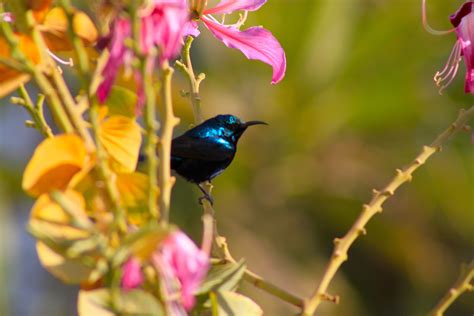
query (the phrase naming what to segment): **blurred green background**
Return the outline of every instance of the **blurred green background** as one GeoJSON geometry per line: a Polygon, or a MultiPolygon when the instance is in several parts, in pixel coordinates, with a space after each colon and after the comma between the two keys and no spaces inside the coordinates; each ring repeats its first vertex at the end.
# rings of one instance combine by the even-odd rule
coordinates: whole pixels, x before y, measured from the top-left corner
{"type": "MultiPolygon", "coordinates": [[[[473,96],[463,94],[464,65],[454,83],[440,96],[432,80],[435,72],[443,67],[455,41],[455,34],[440,37],[427,34],[421,26],[421,0],[271,0],[258,11],[250,13],[246,26],[264,25],[280,40],[287,54],[288,67],[285,80],[276,86],[270,85],[271,72],[268,66],[256,61],[248,61],[239,52],[225,47],[204,29],[193,47],[194,68],[208,75],[201,87],[205,117],[231,112],[245,120],[255,119],[267,121],[270,125],[249,130],[239,143],[239,151],[231,167],[214,181],[214,197],[220,233],[226,236],[235,257],[244,257],[251,269],[277,284],[301,296],[308,296],[316,286],[332,250],[332,239],[346,232],[370,197],[372,188],[381,188],[393,175],[395,169],[409,163],[424,145],[429,143],[454,120],[459,109],[472,104],[473,96]]],[[[457,277],[460,263],[474,257],[474,152],[470,134],[466,133],[457,136],[415,174],[413,182],[401,188],[385,206],[385,211],[369,222],[367,236],[360,238],[350,250],[349,261],[344,264],[330,287],[330,293],[341,295],[340,305],[324,303],[319,315],[423,315],[432,308],[457,277]]],[[[37,132],[22,127],[27,115],[4,99],[0,108],[0,280],[4,287],[0,294],[0,315],[71,315],[75,309],[76,288],[62,285],[41,268],[36,257],[33,239],[24,231],[32,201],[21,192],[21,173],[39,139],[37,132]]],[[[173,192],[172,219],[197,239],[201,231],[201,209],[197,202],[199,193],[195,187],[179,179],[173,192]]],[[[268,315],[292,315],[298,310],[243,283],[242,290],[256,299],[268,315]]],[[[428,9],[430,22],[435,28],[449,29],[449,17],[463,2],[431,0],[428,9]]],[[[462,296],[448,311],[447,316],[473,315],[474,310],[473,293],[462,296]]],[[[175,106],[182,123],[176,132],[181,133],[193,122],[189,104],[176,93],[175,106]]],[[[188,87],[185,79],[179,73],[175,77],[176,92],[188,87]]]]}

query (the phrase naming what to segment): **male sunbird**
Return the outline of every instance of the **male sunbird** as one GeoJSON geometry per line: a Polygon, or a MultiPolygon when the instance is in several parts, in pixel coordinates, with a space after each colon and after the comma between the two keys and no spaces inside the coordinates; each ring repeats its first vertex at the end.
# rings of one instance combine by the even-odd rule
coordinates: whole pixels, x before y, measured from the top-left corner
{"type": "Polygon", "coordinates": [[[207,199],[212,203],[212,199],[200,184],[206,181],[210,181],[224,171],[230,164],[235,156],[238,142],[240,138],[249,126],[261,124],[267,125],[267,123],[260,121],[253,121],[243,122],[238,118],[232,115],[218,115],[194,127],[172,141],[171,156],[171,168],[187,180],[198,185],[200,189],[204,194],[203,198],[207,199]]]}

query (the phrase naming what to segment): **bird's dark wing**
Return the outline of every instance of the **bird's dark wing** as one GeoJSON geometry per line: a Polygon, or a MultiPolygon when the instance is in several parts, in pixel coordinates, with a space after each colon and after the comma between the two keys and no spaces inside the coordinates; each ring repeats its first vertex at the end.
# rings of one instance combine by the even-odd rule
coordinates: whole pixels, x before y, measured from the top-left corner
{"type": "Polygon", "coordinates": [[[171,155],[175,157],[195,159],[209,161],[221,161],[229,159],[232,159],[235,152],[235,147],[230,143],[218,138],[199,138],[184,134],[172,140],[172,144],[171,155]]]}

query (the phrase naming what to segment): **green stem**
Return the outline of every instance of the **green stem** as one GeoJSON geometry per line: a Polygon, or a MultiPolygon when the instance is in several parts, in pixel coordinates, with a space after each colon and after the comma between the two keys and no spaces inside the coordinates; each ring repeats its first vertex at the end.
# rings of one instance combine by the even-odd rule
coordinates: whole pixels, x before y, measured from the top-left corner
{"type": "Polygon", "coordinates": [[[174,70],[169,65],[167,61],[164,61],[162,68],[162,89],[163,111],[160,138],[158,144],[159,159],[158,172],[158,182],[160,191],[159,202],[161,217],[160,219],[162,223],[167,223],[169,219],[169,214],[171,191],[175,181],[175,178],[171,176],[171,165],[170,161],[171,153],[171,146],[174,127],[179,123],[179,119],[175,117],[173,111],[171,81],[174,70]]]}
{"type": "Polygon", "coordinates": [[[158,180],[157,176],[158,170],[158,160],[156,151],[156,147],[158,143],[158,139],[157,134],[159,125],[156,119],[156,94],[153,85],[153,77],[149,70],[154,58],[154,56],[149,57],[141,60],[142,68],[142,75],[144,82],[144,89],[146,100],[144,116],[146,135],[146,139],[145,150],[147,158],[148,170],[148,183],[149,187],[148,202],[148,208],[150,213],[153,218],[159,218],[159,212],[157,206],[157,195],[158,193],[157,188],[158,180]]]}
{"type": "Polygon", "coordinates": [[[19,94],[22,98],[24,102],[21,104],[29,113],[33,119],[35,128],[46,138],[49,138],[54,136],[51,129],[44,118],[43,109],[44,96],[40,95],[35,106],[32,101],[27,91],[23,85],[21,85],[18,91],[19,94]]]}
{"type": "Polygon", "coordinates": [[[348,250],[358,237],[366,233],[365,226],[372,217],[378,213],[382,212],[382,205],[388,198],[394,195],[396,190],[403,184],[411,181],[413,173],[422,165],[434,154],[440,151],[442,145],[449,140],[451,136],[462,130],[471,118],[474,117],[474,106],[467,110],[461,110],[457,119],[451,126],[438,136],[432,144],[428,146],[424,146],[420,154],[406,167],[402,169],[397,169],[395,177],[381,190],[374,190],[374,195],[372,199],[369,203],[364,205],[361,213],[345,236],[334,240],[334,250],[319,284],[313,294],[306,300],[302,315],[306,316],[313,315],[323,301],[334,297],[326,293],[328,287],[342,263],[348,259],[348,250]]]}
{"type": "Polygon", "coordinates": [[[461,273],[456,281],[449,290],[438,303],[429,314],[429,316],[443,316],[444,313],[455,300],[466,291],[474,291],[474,284],[472,283],[474,280],[474,260],[467,265],[463,265],[461,269],[461,273]]]}
{"type": "Polygon", "coordinates": [[[200,86],[201,82],[205,79],[205,74],[201,73],[197,76],[195,75],[192,63],[190,51],[192,43],[194,39],[192,36],[188,36],[185,43],[182,53],[182,61],[176,61],[177,66],[187,77],[189,81],[190,91],[189,96],[191,103],[196,124],[202,123],[203,119],[201,108],[200,86]]]}
{"type": "MultiPolygon", "coordinates": [[[[17,62],[22,65],[24,71],[33,76],[37,85],[42,92],[48,99],[48,104],[55,120],[58,123],[59,127],[67,133],[70,133],[74,131],[73,127],[69,120],[66,113],[63,108],[60,100],[55,90],[49,82],[45,75],[43,73],[43,65],[36,65],[31,62],[21,50],[19,46],[19,42],[13,32],[11,25],[7,22],[1,21],[0,23],[1,31],[8,43],[13,59],[17,62]]],[[[30,11],[27,15],[30,25],[33,30],[33,37],[36,44],[39,37],[38,32],[34,30],[34,21],[30,11]]],[[[41,55],[41,60],[46,62],[45,52],[39,47],[37,47],[41,55]]],[[[1,9],[0,13],[4,13],[1,9]]]]}

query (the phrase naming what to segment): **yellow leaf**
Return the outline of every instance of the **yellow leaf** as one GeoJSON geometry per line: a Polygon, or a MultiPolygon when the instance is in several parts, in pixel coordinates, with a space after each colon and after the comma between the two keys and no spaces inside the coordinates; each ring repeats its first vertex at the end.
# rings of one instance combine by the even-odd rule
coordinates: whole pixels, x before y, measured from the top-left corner
{"type": "Polygon", "coordinates": [[[140,127],[134,120],[124,116],[115,115],[102,122],[99,129],[99,137],[101,142],[114,162],[116,162],[118,171],[129,172],[133,172],[137,165],[141,140],[141,134],[140,127]]]}
{"type": "MultiPolygon", "coordinates": [[[[72,226],[72,218],[57,203],[52,200],[48,194],[43,194],[37,200],[32,209],[30,216],[29,226],[35,233],[40,234],[49,240],[57,243],[58,248],[65,246],[64,242],[68,243],[86,238],[90,236],[89,232],[72,226]]],[[[76,191],[69,190],[64,193],[64,197],[76,206],[75,220],[89,221],[85,209],[85,199],[76,191]]]]}
{"type": "MultiPolygon", "coordinates": [[[[148,176],[138,172],[133,173],[121,173],[117,174],[117,188],[120,194],[122,204],[127,210],[128,220],[133,224],[139,226],[149,221],[148,202],[148,191],[149,185],[148,180],[148,176]]],[[[156,199],[158,196],[158,186],[155,189],[156,199]]]]}
{"type": "Polygon", "coordinates": [[[74,134],[65,134],[44,140],[36,149],[24,172],[22,184],[22,188],[31,195],[36,196],[55,190],[61,190],[66,188],[71,180],[87,163],[87,154],[85,146],[80,137],[74,134]]]}
{"type": "Polygon", "coordinates": [[[73,284],[78,284],[87,280],[94,269],[88,267],[81,262],[80,259],[67,259],[57,253],[41,242],[37,242],[36,247],[39,260],[43,267],[56,277],[66,283],[73,284]]]}
{"type": "MultiPolygon", "coordinates": [[[[43,22],[43,26],[45,30],[43,33],[48,48],[53,51],[59,51],[70,50],[72,49],[72,45],[67,34],[68,22],[67,17],[63,9],[58,7],[54,7],[46,15],[43,22]]],[[[90,45],[96,42],[98,37],[98,32],[90,18],[82,11],[76,11],[73,16],[73,29],[77,36],[83,40],[86,45],[90,45]]]]}

